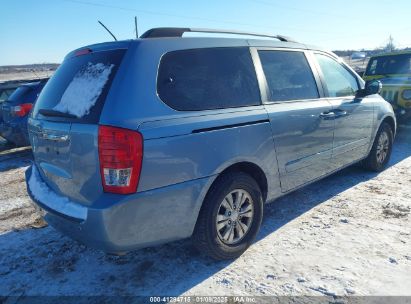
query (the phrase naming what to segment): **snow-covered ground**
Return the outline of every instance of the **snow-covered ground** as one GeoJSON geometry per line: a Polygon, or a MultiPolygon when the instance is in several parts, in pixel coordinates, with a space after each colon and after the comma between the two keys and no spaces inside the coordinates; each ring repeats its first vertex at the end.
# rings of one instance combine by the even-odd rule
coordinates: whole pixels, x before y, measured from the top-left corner
{"type": "Polygon", "coordinates": [[[0,152],[0,296],[17,295],[258,295],[411,295],[411,128],[399,130],[389,168],[381,174],[369,173],[357,167],[348,168],[334,175],[280,199],[265,207],[265,218],[257,240],[246,253],[236,260],[227,262],[216,262],[199,254],[187,240],[137,251],[121,257],[111,256],[84,246],[61,235],[50,227],[45,227],[32,207],[26,193],[24,181],[24,171],[30,161],[29,151],[20,149],[0,152]]]}

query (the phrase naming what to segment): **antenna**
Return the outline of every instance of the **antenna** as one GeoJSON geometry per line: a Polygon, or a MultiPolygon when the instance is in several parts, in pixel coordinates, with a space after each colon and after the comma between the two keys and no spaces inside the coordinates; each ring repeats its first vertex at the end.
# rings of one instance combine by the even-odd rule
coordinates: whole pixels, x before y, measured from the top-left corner
{"type": "Polygon", "coordinates": [[[99,24],[104,27],[105,30],[113,37],[116,42],[117,40],[117,39],[111,31],[100,21],[98,21],[99,24]]]}
{"type": "Polygon", "coordinates": [[[138,39],[139,38],[138,33],[137,18],[137,17],[136,15],[134,19],[135,23],[135,27],[136,39],[138,39]]]}

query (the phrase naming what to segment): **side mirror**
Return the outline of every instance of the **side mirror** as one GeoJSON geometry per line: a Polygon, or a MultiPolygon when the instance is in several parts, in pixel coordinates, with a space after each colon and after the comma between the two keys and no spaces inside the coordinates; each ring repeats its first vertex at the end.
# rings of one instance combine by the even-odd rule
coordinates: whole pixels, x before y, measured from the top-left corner
{"type": "Polygon", "coordinates": [[[366,82],[365,86],[365,90],[366,96],[375,94],[379,94],[381,92],[382,88],[382,83],[378,80],[371,80],[373,81],[366,82]]]}
{"type": "Polygon", "coordinates": [[[376,94],[380,94],[380,93],[382,89],[382,83],[378,80],[372,80],[366,82],[365,87],[364,89],[360,89],[357,93],[357,97],[360,98],[366,97],[367,96],[376,94]]]}

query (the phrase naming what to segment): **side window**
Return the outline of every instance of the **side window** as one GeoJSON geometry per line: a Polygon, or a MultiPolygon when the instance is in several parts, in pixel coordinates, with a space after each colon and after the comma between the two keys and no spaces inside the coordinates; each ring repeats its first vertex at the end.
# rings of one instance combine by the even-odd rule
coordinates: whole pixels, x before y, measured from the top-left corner
{"type": "Polygon", "coordinates": [[[254,67],[249,50],[248,48],[207,48],[203,49],[194,49],[169,52],[162,57],[159,69],[157,83],[157,92],[161,100],[174,109],[182,111],[189,111],[239,107],[257,105],[261,104],[259,89],[254,67]]]}
{"type": "Polygon", "coordinates": [[[269,101],[276,101],[299,100],[308,99],[314,99],[319,98],[319,95],[316,83],[311,69],[303,52],[291,51],[267,51],[258,51],[259,55],[266,78],[269,90],[269,101]]]}
{"type": "Polygon", "coordinates": [[[369,70],[367,74],[374,75],[376,74],[377,65],[378,61],[378,59],[373,59],[371,64],[369,66],[369,70]]]}
{"type": "Polygon", "coordinates": [[[315,54],[323,74],[325,83],[327,87],[328,91],[330,97],[337,97],[350,96],[355,95],[355,92],[359,89],[358,84],[356,77],[349,72],[346,68],[335,60],[327,56],[320,54],[315,54]]]}

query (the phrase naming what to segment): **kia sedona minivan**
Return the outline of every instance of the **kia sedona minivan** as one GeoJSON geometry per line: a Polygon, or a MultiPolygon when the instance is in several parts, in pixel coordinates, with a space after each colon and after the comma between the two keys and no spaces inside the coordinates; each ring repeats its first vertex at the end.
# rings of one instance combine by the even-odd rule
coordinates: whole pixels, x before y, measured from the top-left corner
{"type": "Polygon", "coordinates": [[[46,221],[63,233],[90,246],[112,253],[119,253],[190,237],[200,251],[217,259],[230,259],[239,256],[251,245],[259,230],[263,216],[263,204],[360,161],[366,169],[382,171],[389,161],[396,129],[396,121],[391,105],[378,95],[382,87],[378,80],[365,84],[355,72],[331,52],[295,42],[286,37],[261,35],[269,39],[249,39],[254,33],[228,32],[248,35],[243,38],[181,37],[187,32],[227,33],[227,31],[181,28],[155,28],[143,34],[140,39],[105,43],[87,46],[69,53],[40,95],[30,115],[28,126],[35,162],[26,172],[27,188],[33,200],[44,212],[46,221]]]}

